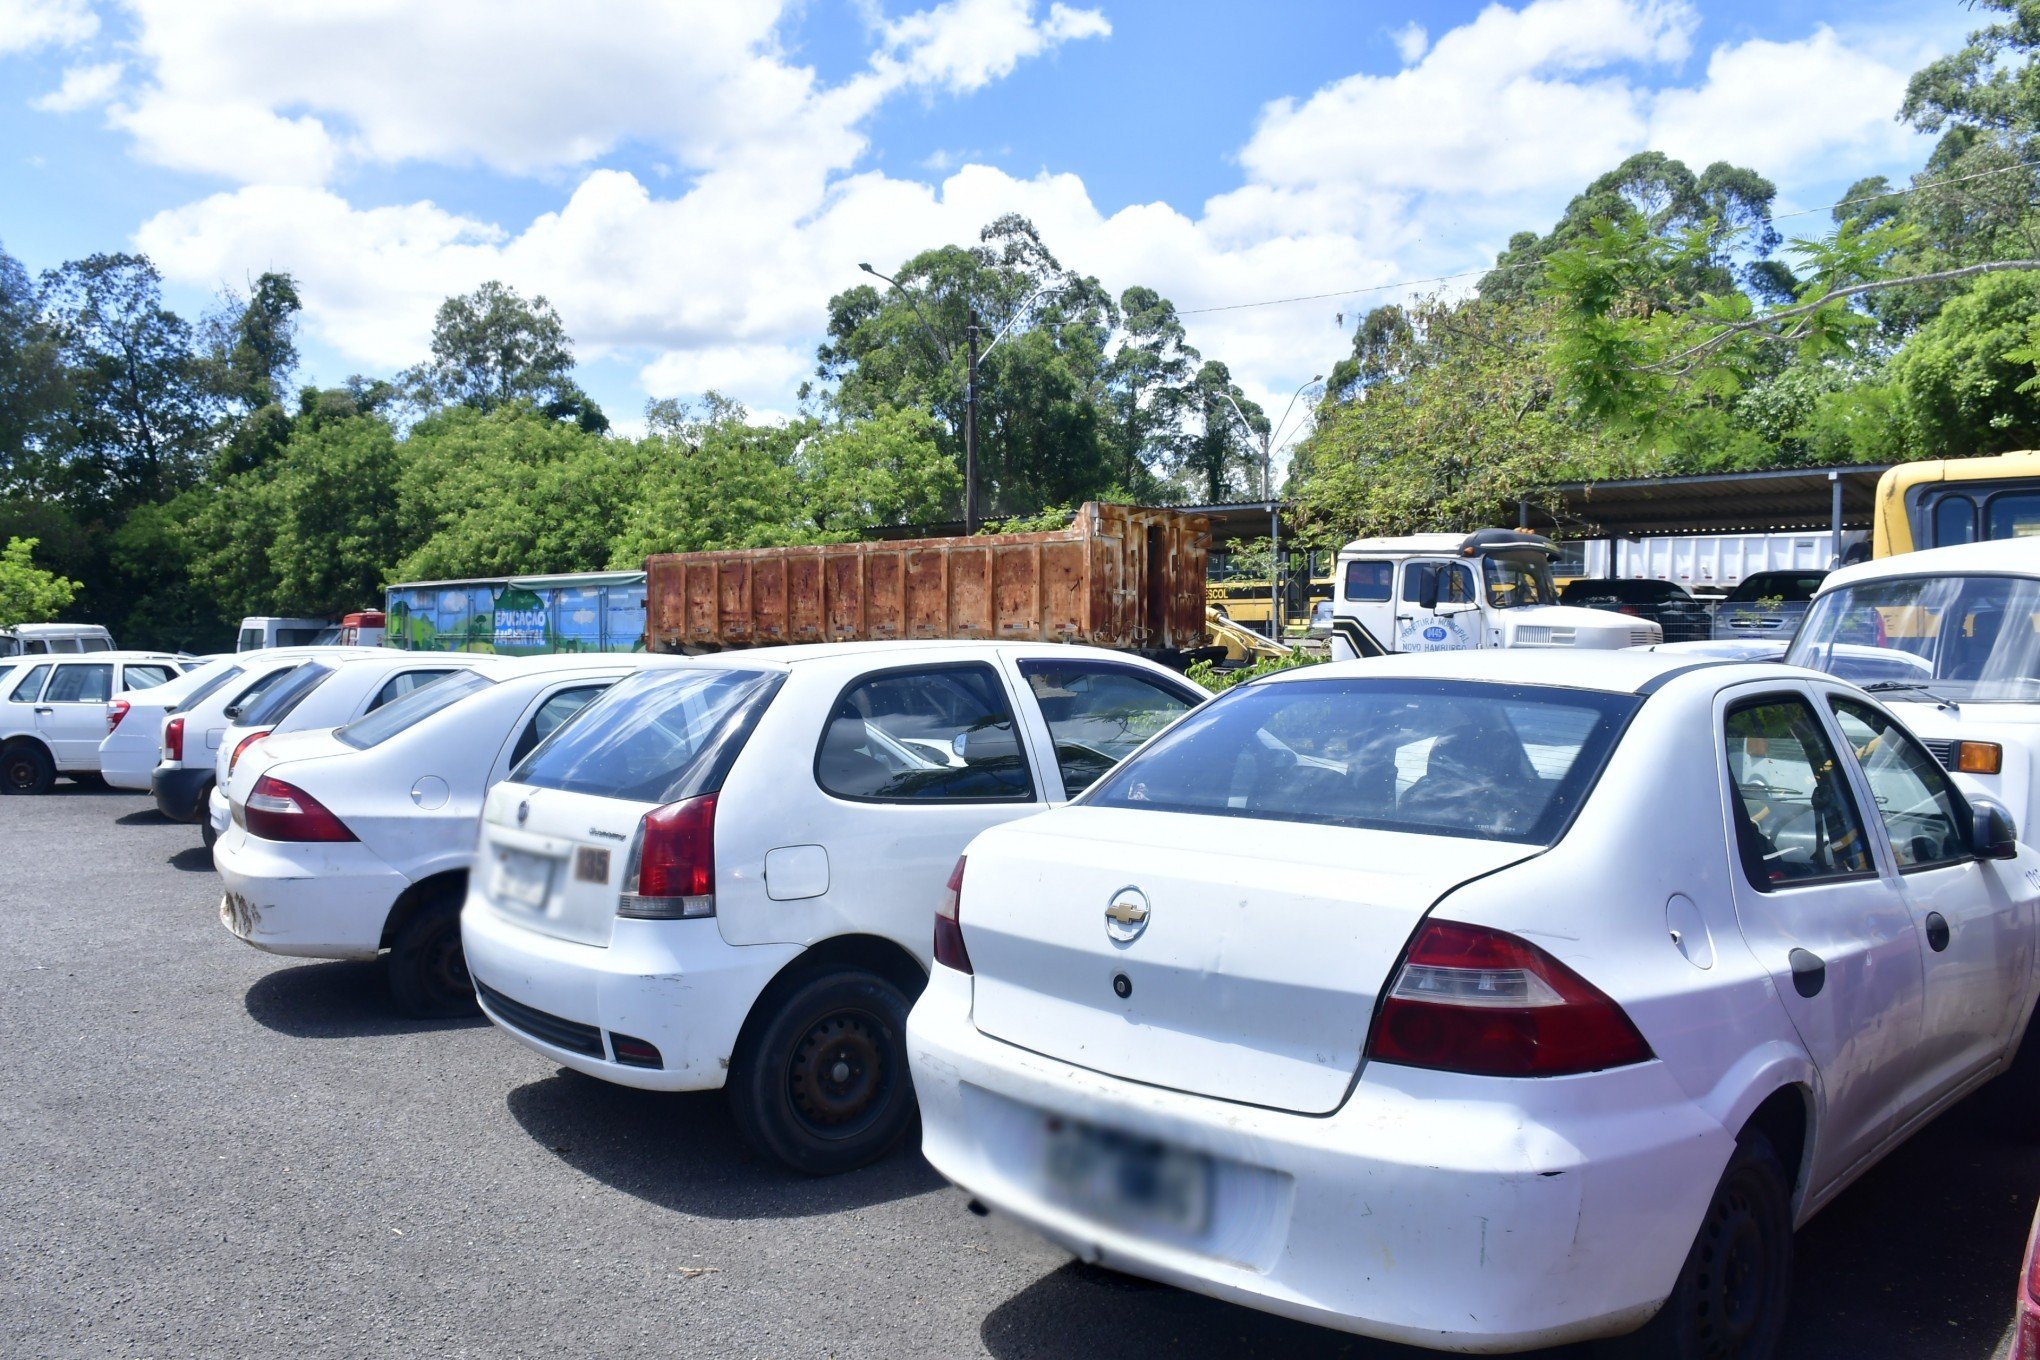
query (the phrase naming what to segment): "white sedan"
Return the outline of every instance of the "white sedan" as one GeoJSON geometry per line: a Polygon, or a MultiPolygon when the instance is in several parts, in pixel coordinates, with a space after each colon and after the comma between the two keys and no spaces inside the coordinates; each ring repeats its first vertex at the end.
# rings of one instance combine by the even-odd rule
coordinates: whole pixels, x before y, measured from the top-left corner
{"type": "Polygon", "coordinates": [[[935,923],[936,968],[910,1019],[909,1046],[929,1161],[983,1204],[1013,1215],[1087,1260],[1307,1321],[1416,1345],[1490,1353],[1636,1332],[1637,1355],[1768,1356],[1785,1316],[1793,1230],[1911,1132],[2006,1067],[2032,1012],[2040,857],[2018,845],[2004,810],[1966,800],[1917,740],[1861,690],[1799,669],[1659,656],[1479,653],[1379,660],[1294,671],[1239,688],[1172,728],[1067,807],[975,838],[935,923]]]}
{"type": "Polygon", "coordinates": [[[675,660],[639,655],[560,655],[525,659],[475,656],[470,666],[411,692],[344,726],[274,735],[245,752],[226,787],[231,823],[213,853],[225,889],[219,913],[225,928],[250,945],[277,954],[321,958],[384,959],[390,987],[399,1005],[414,1015],[441,1015],[473,1010],[472,991],[461,956],[458,915],[475,847],[475,824],[485,790],[585,705],[622,676],[675,660]]]}
{"type": "Polygon", "coordinates": [[[781,647],[707,657],[619,684],[489,795],[462,925],[467,959],[484,1012],[508,1033],[566,1066],[620,1084],[666,1090],[727,1089],[740,1128],[758,1149],[808,1173],[844,1170],[883,1155],[912,1127],[914,1105],[904,1054],[905,1012],[927,976],[927,910],[961,847],[978,831],[1059,803],[1203,697],[1200,690],[1161,666],[1098,649],[1042,644],[904,642],[781,647]]]}

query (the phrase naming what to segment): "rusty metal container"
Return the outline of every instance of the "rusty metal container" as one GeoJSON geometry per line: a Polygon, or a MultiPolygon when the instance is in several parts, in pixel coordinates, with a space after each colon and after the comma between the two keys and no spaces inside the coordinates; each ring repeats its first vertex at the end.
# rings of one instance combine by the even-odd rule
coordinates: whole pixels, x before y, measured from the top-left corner
{"type": "Polygon", "coordinates": [[[1032,640],[1089,644],[1154,654],[1186,651],[1204,645],[1207,520],[1182,512],[1086,502],[1068,529],[1049,532],[655,555],[647,560],[647,636],[651,651],[672,652],[850,640],[937,639],[1032,640]]]}

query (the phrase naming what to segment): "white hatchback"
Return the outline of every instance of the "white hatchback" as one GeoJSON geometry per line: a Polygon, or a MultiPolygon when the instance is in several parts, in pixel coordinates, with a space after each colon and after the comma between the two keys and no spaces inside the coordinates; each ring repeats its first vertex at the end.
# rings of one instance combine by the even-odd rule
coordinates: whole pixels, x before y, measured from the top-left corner
{"type": "Polygon", "coordinates": [[[1857,689],[1799,669],[1643,655],[1471,654],[1358,662],[1290,672],[1239,688],[1166,732],[1069,806],[973,840],[934,928],[937,966],[909,1024],[928,1160],[983,1204],[1016,1216],[1086,1260],[1311,1322],[1417,1345],[1464,1351],[1518,1350],[1636,1331],[1638,1355],[1768,1356],[1785,1314],[1793,1229],[1922,1124],[2007,1066],[2032,1011],[2040,856],[2018,847],[2003,809],[1970,803],[1891,713],[1857,689]]]}
{"type": "Polygon", "coordinates": [[[402,1009],[421,1017],[472,1012],[473,995],[460,952],[459,912],[475,847],[474,828],[485,790],[617,679],[649,667],[679,664],[675,658],[595,654],[520,658],[478,657],[472,667],[414,691],[345,726],[276,735],[249,750],[227,789],[232,825],[215,847],[215,865],[224,883],[220,920],[238,939],[275,954],[332,959],[384,959],[390,988],[402,1009]]]}
{"type": "Polygon", "coordinates": [[[107,714],[110,729],[100,743],[99,762],[100,774],[111,787],[133,791],[148,791],[161,746],[161,725],[168,713],[210,687],[222,683],[235,670],[232,659],[192,658],[187,662],[192,668],[161,685],[121,695],[126,707],[107,714]]]}
{"type": "Polygon", "coordinates": [[[79,657],[19,658],[7,675],[8,685],[0,697],[0,794],[45,793],[60,773],[79,780],[98,777],[100,744],[128,710],[124,694],[166,684],[185,670],[185,661],[167,654],[100,650],[79,657]]]}
{"type": "Polygon", "coordinates": [[[484,1011],[506,1032],[570,1068],[623,1084],[667,1091],[727,1088],[740,1128],[758,1148],[807,1173],[840,1170],[880,1157],[911,1127],[914,1106],[903,1046],[906,1010],[927,976],[927,911],[959,849],[978,831],[1058,804],[1202,698],[1202,691],[1163,667],[1098,649],[1040,644],[901,643],[781,647],[707,657],[620,683],[489,794],[462,924],[467,961],[484,1011]]]}

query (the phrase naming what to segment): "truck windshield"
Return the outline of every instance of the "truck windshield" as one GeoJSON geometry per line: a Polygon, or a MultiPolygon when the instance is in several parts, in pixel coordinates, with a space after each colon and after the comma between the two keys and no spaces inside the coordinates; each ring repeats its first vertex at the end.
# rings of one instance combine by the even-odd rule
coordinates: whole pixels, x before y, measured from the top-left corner
{"type": "Polygon", "coordinates": [[[1503,553],[1483,556],[1483,569],[1490,606],[1497,609],[1556,603],[1557,594],[1548,561],[1542,553],[1503,553]]]}
{"type": "Polygon", "coordinates": [[[1813,603],[1784,660],[1858,683],[1930,684],[1934,693],[1963,701],[2031,701],[2040,697],[2040,580],[2019,577],[1971,575],[1874,580],[1828,592],[1813,603]]]}

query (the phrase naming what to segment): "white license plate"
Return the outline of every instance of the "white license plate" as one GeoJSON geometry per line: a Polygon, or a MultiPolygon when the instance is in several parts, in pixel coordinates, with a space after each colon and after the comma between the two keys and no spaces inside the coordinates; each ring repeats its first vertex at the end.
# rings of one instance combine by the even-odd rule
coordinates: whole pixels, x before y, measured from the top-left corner
{"type": "Polygon", "coordinates": [[[529,908],[542,907],[548,897],[555,862],[548,858],[515,850],[504,849],[497,852],[497,862],[491,894],[500,901],[529,908]]]}
{"type": "Polygon", "coordinates": [[[1050,1119],[1046,1139],[1046,1177],[1061,1199],[1098,1218],[1131,1226],[1160,1225],[1186,1233],[1201,1233],[1209,1220],[1212,1164],[1207,1156],[1061,1119],[1050,1119]]]}

